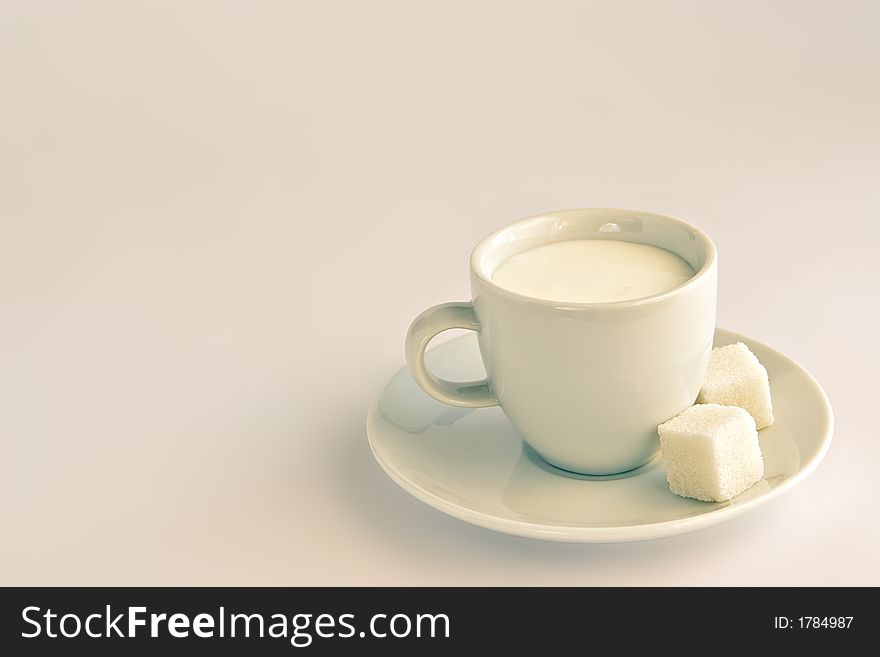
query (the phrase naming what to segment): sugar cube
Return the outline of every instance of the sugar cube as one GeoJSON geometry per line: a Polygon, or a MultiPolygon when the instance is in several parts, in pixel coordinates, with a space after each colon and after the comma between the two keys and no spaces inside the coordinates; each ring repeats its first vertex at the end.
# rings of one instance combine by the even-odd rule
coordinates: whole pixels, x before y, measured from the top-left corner
{"type": "Polygon", "coordinates": [[[708,367],[697,402],[736,406],[746,409],[753,417],[758,429],[773,425],[773,416],[769,382],[767,371],[745,344],[737,343],[716,348],[711,351],[708,367]]]}
{"type": "Polygon", "coordinates": [[[743,492],[763,477],[764,465],[755,422],[752,416],[743,408],[710,403],[694,405],[658,427],[658,431],[669,485],[672,492],[682,496],[707,501],[725,501],[743,492]]]}

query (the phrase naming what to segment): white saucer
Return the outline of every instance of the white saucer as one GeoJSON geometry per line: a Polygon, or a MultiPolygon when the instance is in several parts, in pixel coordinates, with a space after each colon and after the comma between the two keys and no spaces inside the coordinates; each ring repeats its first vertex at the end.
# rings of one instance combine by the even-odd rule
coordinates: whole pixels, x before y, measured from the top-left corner
{"type": "MultiPolygon", "coordinates": [[[[759,433],[765,464],[765,478],[736,498],[724,503],[709,503],[677,497],[668,490],[661,456],[635,471],[610,477],[579,476],[551,467],[526,446],[499,408],[469,409],[450,407],[428,397],[413,381],[405,368],[396,374],[368,412],[367,430],[372,453],[389,476],[409,493],[434,508],[475,525],[518,536],[566,542],[619,542],[645,540],[685,533],[720,523],[760,506],[804,479],[820,462],[830,446],[833,426],[832,409],[822,388],[800,365],[774,349],[733,332],[717,329],[715,345],[745,342],[769,371],[775,423],[759,433]]],[[[430,371],[450,380],[475,380],[484,376],[475,336],[468,335],[440,344],[426,354],[430,371]]]]}

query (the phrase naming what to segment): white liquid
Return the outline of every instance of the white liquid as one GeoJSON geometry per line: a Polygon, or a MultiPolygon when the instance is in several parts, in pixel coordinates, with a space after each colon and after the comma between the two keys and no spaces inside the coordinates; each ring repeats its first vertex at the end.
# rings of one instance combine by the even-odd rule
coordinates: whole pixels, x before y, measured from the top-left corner
{"type": "Polygon", "coordinates": [[[519,253],[503,261],[492,274],[492,280],[501,287],[520,294],[553,301],[583,303],[600,303],[622,301],[646,297],[675,288],[693,276],[694,270],[677,255],[658,247],[615,240],[570,240],[552,243],[519,253]]]}

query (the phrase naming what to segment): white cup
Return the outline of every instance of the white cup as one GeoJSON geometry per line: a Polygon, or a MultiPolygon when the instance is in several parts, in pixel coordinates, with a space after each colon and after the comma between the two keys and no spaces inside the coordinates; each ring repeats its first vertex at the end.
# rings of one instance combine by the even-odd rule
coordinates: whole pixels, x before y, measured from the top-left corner
{"type": "Polygon", "coordinates": [[[713,340],[716,314],[717,266],[715,246],[703,232],[682,221],[654,213],[617,209],[578,209],[548,213],[524,219],[493,232],[477,244],[469,260],[473,301],[441,304],[425,311],[411,324],[406,341],[407,364],[414,379],[432,398],[459,407],[485,407],[499,405],[525,441],[548,463],[573,472],[598,475],[620,473],[646,464],[658,450],[657,426],[694,403],[701,386],[713,340]],[[549,243],[575,239],[611,239],[658,246],[679,255],[696,273],[678,287],[649,297],[608,303],[566,303],[530,297],[500,287],[491,281],[492,271],[509,256],[549,243]],[[473,382],[451,382],[434,377],[425,367],[424,352],[430,340],[440,332],[454,328],[476,330],[487,379],[473,382]]]}

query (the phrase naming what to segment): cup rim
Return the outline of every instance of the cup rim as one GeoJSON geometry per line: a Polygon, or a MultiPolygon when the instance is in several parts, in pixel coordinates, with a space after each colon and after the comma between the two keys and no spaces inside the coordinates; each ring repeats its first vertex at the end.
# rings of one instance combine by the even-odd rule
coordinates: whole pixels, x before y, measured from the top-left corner
{"type": "Polygon", "coordinates": [[[661,302],[684,292],[697,285],[702,278],[716,267],[717,254],[715,245],[706,233],[689,223],[674,217],[653,212],[622,208],[606,208],[572,208],[540,213],[523,218],[500,227],[483,237],[472,250],[469,261],[471,274],[498,294],[516,300],[557,309],[565,308],[580,309],[609,309],[639,306],[661,302]],[[609,302],[580,302],[551,300],[519,293],[500,286],[488,276],[481,265],[480,259],[492,246],[492,242],[502,233],[520,224],[543,222],[558,219],[559,215],[587,212],[631,213],[656,218],[678,225],[696,235],[705,250],[706,258],[702,266],[689,278],[678,286],[653,295],[633,299],[609,302]]]}

